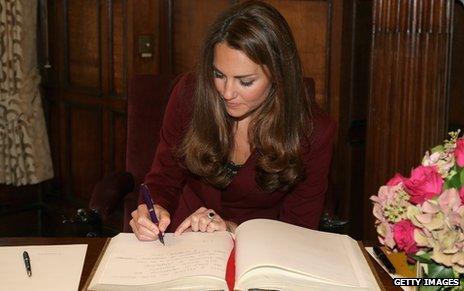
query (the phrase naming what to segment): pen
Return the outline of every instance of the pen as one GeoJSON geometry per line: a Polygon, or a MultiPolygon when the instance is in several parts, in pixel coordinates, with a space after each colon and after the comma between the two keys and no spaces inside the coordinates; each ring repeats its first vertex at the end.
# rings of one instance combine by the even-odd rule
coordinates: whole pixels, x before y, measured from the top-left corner
{"type": "Polygon", "coordinates": [[[395,268],[391,262],[386,255],[379,246],[373,246],[373,250],[374,252],[377,257],[387,269],[389,273],[393,274],[396,272],[395,268]]]}
{"type": "MultiPolygon", "coordinates": [[[[141,184],[140,188],[144,201],[147,206],[148,210],[150,214],[150,217],[153,223],[154,223],[158,226],[159,222],[154,209],[154,205],[151,194],[149,189],[145,184],[141,184]]],[[[158,236],[159,239],[162,244],[165,245],[163,235],[161,231],[159,231],[158,236]]]]}
{"type": "Polygon", "coordinates": [[[32,275],[30,260],[30,258],[27,251],[24,251],[23,254],[23,258],[27,273],[30,278],[32,275]]]}

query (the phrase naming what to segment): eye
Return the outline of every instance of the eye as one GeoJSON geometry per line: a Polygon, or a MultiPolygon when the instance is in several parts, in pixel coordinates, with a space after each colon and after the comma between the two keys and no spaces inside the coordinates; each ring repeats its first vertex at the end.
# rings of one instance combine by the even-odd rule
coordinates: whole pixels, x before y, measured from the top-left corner
{"type": "Polygon", "coordinates": [[[224,76],[222,74],[215,70],[213,70],[213,77],[215,78],[222,79],[224,76]]]}
{"type": "Polygon", "coordinates": [[[247,87],[251,86],[254,82],[254,80],[248,81],[244,81],[240,80],[240,84],[245,87],[247,87]]]}

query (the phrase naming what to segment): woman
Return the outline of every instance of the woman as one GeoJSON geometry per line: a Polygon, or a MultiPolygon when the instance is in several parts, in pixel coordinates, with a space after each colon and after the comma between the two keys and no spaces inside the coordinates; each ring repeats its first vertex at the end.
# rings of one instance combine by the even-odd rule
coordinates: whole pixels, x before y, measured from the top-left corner
{"type": "Polygon", "coordinates": [[[312,106],[305,88],[300,61],[291,31],[286,21],[275,8],[262,2],[250,1],[233,7],[221,15],[212,26],[203,44],[200,60],[196,74],[183,76],[172,92],[165,114],[160,135],[160,140],[151,169],[145,180],[152,194],[159,223],[158,227],[150,221],[146,205],[142,203],[132,214],[131,227],[139,240],[156,240],[159,232],[174,231],[177,236],[185,231],[211,232],[225,230],[234,231],[238,224],[251,218],[263,218],[276,219],[309,228],[317,228],[323,208],[335,126],[316,106],[312,106]]]}

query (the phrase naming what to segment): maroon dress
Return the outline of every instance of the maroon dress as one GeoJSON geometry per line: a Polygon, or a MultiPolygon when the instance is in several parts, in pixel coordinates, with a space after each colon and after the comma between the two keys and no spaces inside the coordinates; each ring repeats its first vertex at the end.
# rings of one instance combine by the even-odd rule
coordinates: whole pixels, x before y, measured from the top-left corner
{"type": "Polygon", "coordinates": [[[179,80],[172,92],[165,113],[162,127],[160,133],[160,139],[151,169],[145,178],[145,182],[150,189],[155,203],[167,209],[171,215],[171,223],[167,231],[174,231],[181,222],[195,211],[202,206],[216,211],[222,218],[239,224],[247,220],[255,218],[263,218],[274,219],[309,228],[317,229],[323,209],[328,182],[328,175],[332,153],[332,144],[336,126],[334,121],[314,105],[312,111],[314,128],[310,141],[302,152],[302,159],[306,168],[306,179],[298,183],[290,193],[278,190],[271,193],[267,193],[260,189],[255,180],[256,153],[252,152],[249,158],[240,168],[226,189],[221,190],[205,183],[195,177],[179,164],[173,155],[173,149],[180,144],[187,130],[192,114],[192,105],[195,82],[193,75],[186,75],[179,80]]]}

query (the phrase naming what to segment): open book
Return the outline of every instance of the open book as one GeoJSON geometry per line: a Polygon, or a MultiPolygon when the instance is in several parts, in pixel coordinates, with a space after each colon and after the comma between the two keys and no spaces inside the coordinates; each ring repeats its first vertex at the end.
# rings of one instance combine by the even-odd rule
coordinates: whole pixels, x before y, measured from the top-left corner
{"type": "Polygon", "coordinates": [[[169,233],[165,234],[165,247],[159,242],[141,242],[132,234],[120,234],[112,238],[89,285],[88,290],[229,290],[234,284],[234,290],[246,290],[255,288],[281,290],[380,290],[375,278],[357,242],[348,236],[316,231],[273,220],[255,219],[241,224],[235,231],[235,252],[233,236],[227,232],[204,233],[189,232],[176,237],[169,233]],[[233,280],[226,281],[226,277],[233,280]]]}

